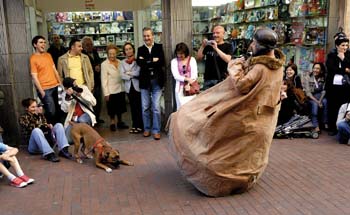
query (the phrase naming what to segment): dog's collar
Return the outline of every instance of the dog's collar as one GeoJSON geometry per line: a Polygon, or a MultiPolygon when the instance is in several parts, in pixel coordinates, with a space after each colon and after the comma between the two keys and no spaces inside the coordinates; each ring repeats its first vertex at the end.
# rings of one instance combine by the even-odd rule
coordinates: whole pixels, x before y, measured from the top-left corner
{"type": "Polygon", "coordinates": [[[104,141],[104,140],[105,139],[101,138],[97,140],[94,144],[92,148],[93,149],[98,148],[98,145],[104,141]]]}
{"type": "Polygon", "coordinates": [[[101,138],[97,140],[93,146],[91,150],[93,151],[94,150],[97,148],[98,152],[101,157],[102,153],[102,149],[103,145],[101,144],[104,140],[105,139],[101,138]]]}

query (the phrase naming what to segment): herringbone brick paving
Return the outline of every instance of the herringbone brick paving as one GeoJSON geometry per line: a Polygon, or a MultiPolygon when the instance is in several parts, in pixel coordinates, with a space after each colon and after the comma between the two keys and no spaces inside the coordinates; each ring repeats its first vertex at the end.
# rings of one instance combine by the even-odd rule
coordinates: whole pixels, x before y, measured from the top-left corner
{"type": "Polygon", "coordinates": [[[18,157],[25,172],[36,180],[35,184],[22,189],[9,186],[6,178],[0,179],[0,189],[1,215],[27,215],[31,214],[74,215],[116,214],[125,215],[147,214],[151,215],[190,214],[200,215],[209,214],[249,215],[266,214],[282,214],[295,215],[304,214],[327,215],[350,214],[350,186],[348,182],[350,175],[350,146],[336,144],[335,138],[322,134],[320,139],[275,139],[272,145],[268,167],[256,186],[247,193],[219,198],[212,198],[204,196],[182,177],[173,158],[167,148],[167,139],[164,134],[159,142],[149,138],[145,138],[140,134],[130,134],[126,131],[109,132],[107,128],[100,128],[99,132],[111,142],[113,146],[119,149],[123,158],[134,162],[135,166],[131,167],[123,166],[109,174],[95,167],[92,160],[86,160],[84,164],[79,164],[73,161],[63,159],[58,163],[53,163],[40,159],[40,156],[30,156],[23,147],[18,157]]]}

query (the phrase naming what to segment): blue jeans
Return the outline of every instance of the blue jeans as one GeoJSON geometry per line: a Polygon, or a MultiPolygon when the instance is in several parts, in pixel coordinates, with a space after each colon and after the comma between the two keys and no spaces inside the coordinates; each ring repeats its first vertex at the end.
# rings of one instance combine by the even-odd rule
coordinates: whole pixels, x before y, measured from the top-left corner
{"type": "Polygon", "coordinates": [[[337,140],[338,140],[340,144],[347,144],[349,140],[350,136],[350,129],[349,122],[345,121],[342,121],[337,124],[338,133],[337,134],[337,140]]]}
{"type": "Polygon", "coordinates": [[[42,98],[40,93],[38,91],[38,95],[40,99],[44,106],[43,107],[45,111],[44,112],[46,118],[48,122],[53,124],[57,122],[57,118],[56,113],[59,108],[58,103],[58,87],[54,87],[54,88],[44,90],[45,92],[45,96],[42,98]]]}
{"type": "MultiPolygon", "coordinates": [[[[312,100],[310,100],[311,108],[311,117],[312,123],[314,127],[318,127],[319,126],[318,119],[318,114],[319,108],[318,103],[312,100]]],[[[322,103],[322,108],[323,112],[322,115],[323,123],[326,124],[328,123],[328,113],[327,102],[326,98],[323,98],[322,103]]],[[[316,98],[318,99],[317,96],[316,98]]]]}
{"type": "Polygon", "coordinates": [[[141,89],[141,95],[142,111],[142,115],[144,126],[144,130],[150,132],[148,131],[152,131],[153,134],[160,133],[161,121],[160,99],[161,98],[162,90],[155,79],[151,79],[151,87],[148,89],[141,89]],[[152,123],[152,128],[151,125],[151,117],[153,118],[152,123]],[[152,115],[151,113],[152,110],[152,115]]]}
{"type": "MultiPolygon", "coordinates": [[[[53,152],[54,152],[44,135],[43,131],[38,128],[36,128],[32,130],[31,135],[29,141],[28,150],[29,152],[34,154],[38,153],[42,153],[43,155],[44,156],[53,152]]],[[[61,123],[56,123],[53,128],[52,131],[58,146],[59,151],[60,150],[69,145],[66,138],[63,126],[61,123]]]]}
{"type": "Polygon", "coordinates": [[[203,84],[203,86],[202,90],[206,90],[214,86],[218,83],[219,83],[219,80],[205,80],[203,84]]]}
{"type": "MultiPolygon", "coordinates": [[[[92,125],[92,121],[90,117],[87,113],[82,114],[79,118],[78,116],[77,123],[85,123],[91,126],[92,125]]],[[[65,134],[67,138],[69,144],[73,144],[73,141],[71,137],[71,131],[72,125],[69,124],[66,128],[65,130],[65,134]]]]}

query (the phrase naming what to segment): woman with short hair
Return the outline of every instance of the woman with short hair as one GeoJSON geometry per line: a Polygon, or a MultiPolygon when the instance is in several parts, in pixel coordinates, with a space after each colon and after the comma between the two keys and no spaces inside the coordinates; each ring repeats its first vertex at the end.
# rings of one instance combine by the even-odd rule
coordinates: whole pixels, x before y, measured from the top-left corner
{"type": "Polygon", "coordinates": [[[101,65],[101,84],[104,97],[107,104],[107,111],[110,118],[110,131],[116,131],[115,115],[117,115],[117,128],[121,129],[125,129],[129,128],[122,120],[122,114],[126,112],[125,90],[123,82],[121,78],[121,63],[119,59],[117,59],[118,53],[119,55],[119,50],[117,46],[113,44],[107,46],[107,58],[101,65]]]}

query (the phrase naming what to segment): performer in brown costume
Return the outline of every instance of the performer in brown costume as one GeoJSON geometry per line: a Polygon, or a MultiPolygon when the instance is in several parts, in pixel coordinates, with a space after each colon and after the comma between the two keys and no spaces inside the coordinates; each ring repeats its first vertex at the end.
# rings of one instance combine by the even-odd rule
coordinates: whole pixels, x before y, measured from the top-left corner
{"type": "Polygon", "coordinates": [[[269,152],[280,106],[280,92],[283,75],[283,66],[285,58],[281,51],[275,48],[278,40],[275,32],[267,28],[260,28],[255,32],[251,46],[253,56],[246,61],[242,58],[231,60],[228,67],[229,77],[219,84],[200,94],[194,99],[183,106],[176,112],[172,114],[169,123],[169,146],[175,157],[183,175],[199,190],[208,196],[222,196],[246,191],[254,185],[263,172],[267,165],[269,152]]]}

